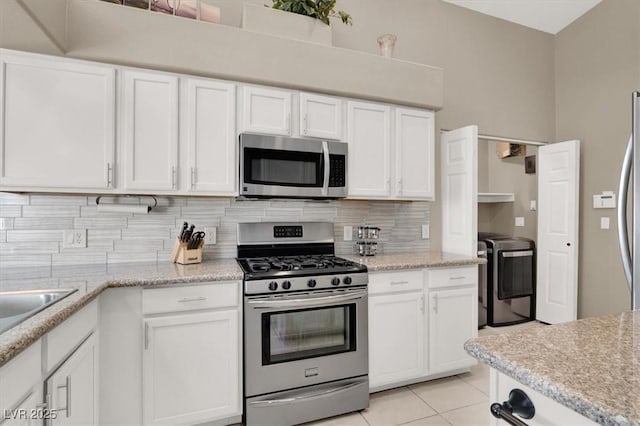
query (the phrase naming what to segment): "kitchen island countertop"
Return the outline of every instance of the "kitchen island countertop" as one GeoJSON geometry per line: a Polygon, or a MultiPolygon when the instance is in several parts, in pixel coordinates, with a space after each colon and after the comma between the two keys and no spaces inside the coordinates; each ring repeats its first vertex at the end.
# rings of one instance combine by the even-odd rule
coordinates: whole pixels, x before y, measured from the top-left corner
{"type": "Polygon", "coordinates": [[[468,341],[465,345],[467,352],[482,362],[584,416],[598,423],[606,425],[640,425],[640,310],[620,314],[591,318],[565,323],[476,338],[468,341]]]}

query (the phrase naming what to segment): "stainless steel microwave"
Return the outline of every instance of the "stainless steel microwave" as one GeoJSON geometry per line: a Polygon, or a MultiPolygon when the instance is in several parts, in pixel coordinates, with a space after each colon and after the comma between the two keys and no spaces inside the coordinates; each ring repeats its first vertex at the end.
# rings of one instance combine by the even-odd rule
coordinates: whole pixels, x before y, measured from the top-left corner
{"type": "Polygon", "coordinates": [[[255,197],[337,198],[346,197],[347,193],[347,143],[252,134],[240,134],[240,196],[255,197]]]}

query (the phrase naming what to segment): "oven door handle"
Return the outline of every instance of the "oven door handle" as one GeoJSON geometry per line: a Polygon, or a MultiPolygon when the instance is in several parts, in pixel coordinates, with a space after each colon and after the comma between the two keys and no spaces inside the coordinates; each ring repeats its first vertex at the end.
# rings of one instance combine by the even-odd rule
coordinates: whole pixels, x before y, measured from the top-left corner
{"type": "Polygon", "coordinates": [[[314,297],[304,297],[292,299],[274,300],[275,299],[257,300],[250,300],[247,302],[250,307],[258,309],[286,308],[289,307],[304,307],[320,305],[328,303],[334,303],[355,300],[363,298],[367,294],[366,290],[362,291],[355,291],[350,293],[337,295],[314,297]]]}
{"type": "Polygon", "coordinates": [[[362,385],[367,381],[356,381],[345,385],[318,392],[313,392],[295,397],[276,399],[256,401],[249,402],[249,405],[260,407],[291,404],[301,401],[323,397],[333,394],[343,392],[362,385]]]}
{"type": "Polygon", "coordinates": [[[328,145],[327,141],[322,141],[322,147],[324,163],[324,178],[322,190],[322,195],[327,197],[328,191],[329,182],[330,174],[330,157],[328,145]]]}

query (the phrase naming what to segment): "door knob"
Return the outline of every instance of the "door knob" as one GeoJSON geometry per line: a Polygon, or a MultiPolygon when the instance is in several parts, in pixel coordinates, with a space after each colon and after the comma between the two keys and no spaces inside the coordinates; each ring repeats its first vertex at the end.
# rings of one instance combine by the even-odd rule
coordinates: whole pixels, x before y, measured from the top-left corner
{"type": "Polygon", "coordinates": [[[571,245],[571,243],[566,243],[566,246],[570,247],[571,245]]]}

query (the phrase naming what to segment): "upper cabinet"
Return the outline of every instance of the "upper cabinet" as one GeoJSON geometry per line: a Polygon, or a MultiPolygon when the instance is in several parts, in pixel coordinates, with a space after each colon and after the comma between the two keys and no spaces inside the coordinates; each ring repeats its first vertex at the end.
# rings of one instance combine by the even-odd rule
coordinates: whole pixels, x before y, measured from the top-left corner
{"type": "Polygon", "coordinates": [[[178,78],[171,75],[142,71],[124,70],[122,74],[122,130],[124,177],[125,188],[129,190],[176,190],[178,183],[178,78]]]}
{"type": "Polygon", "coordinates": [[[240,131],[245,132],[259,133],[288,136],[292,135],[291,127],[292,99],[292,93],[284,90],[269,89],[251,86],[246,86],[242,88],[242,123],[240,131]]]}
{"type": "Polygon", "coordinates": [[[236,89],[234,84],[201,79],[188,78],[183,80],[182,96],[183,100],[183,136],[186,143],[186,154],[187,166],[183,168],[183,181],[187,183],[185,191],[200,193],[210,193],[218,195],[237,195],[237,178],[235,124],[236,119],[235,110],[235,93],[236,89]]]}
{"type": "Polygon", "coordinates": [[[330,97],[306,93],[300,93],[300,136],[337,140],[343,140],[342,122],[343,110],[343,103],[341,99],[330,97]]]}
{"type": "Polygon", "coordinates": [[[0,187],[9,190],[26,190],[44,187],[63,192],[70,188],[86,191],[94,190],[107,191],[113,184],[115,129],[115,67],[53,57],[0,51],[0,128],[2,135],[0,142],[0,187]]]}
{"type": "Polygon", "coordinates": [[[372,103],[358,102],[348,102],[348,193],[349,197],[369,198],[374,197],[383,198],[391,196],[391,130],[390,126],[391,118],[391,108],[385,105],[372,103]]]}
{"type": "Polygon", "coordinates": [[[396,159],[395,163],[396,189],[397,198],[434,200],[435,165],[434,156],[434,139],[435,135],[434,118],[435,114],[431,111],[400,108],[395,108],[395,151],[396,159]]]}

